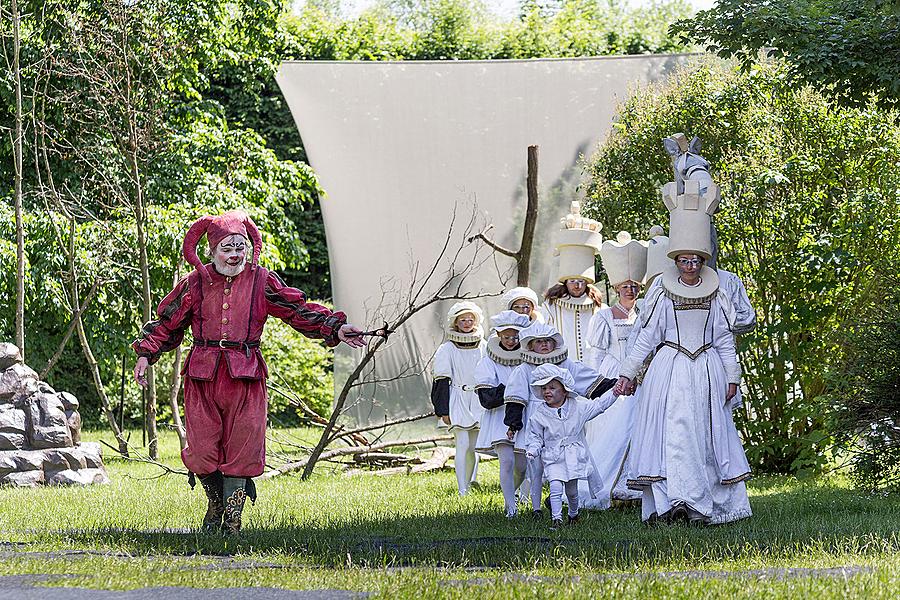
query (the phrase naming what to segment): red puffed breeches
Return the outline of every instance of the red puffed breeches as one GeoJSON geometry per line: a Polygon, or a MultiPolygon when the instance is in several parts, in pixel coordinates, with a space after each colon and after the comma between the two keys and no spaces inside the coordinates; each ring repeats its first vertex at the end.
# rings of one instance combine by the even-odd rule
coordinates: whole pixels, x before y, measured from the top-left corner
{"type": "Polygon", "coordinates": [[[219,471],[230,477],[255,477],[263,474],[265,461],[265,441],[267,414],[267,396],[265,379],[234,379],[229,373],[226,360],[220,360],[215,374],[210,382],[186,377],[184,397],[187,446],[182,452],[182,459],[188,470],[199,475],[204,475],[219,471]]]}

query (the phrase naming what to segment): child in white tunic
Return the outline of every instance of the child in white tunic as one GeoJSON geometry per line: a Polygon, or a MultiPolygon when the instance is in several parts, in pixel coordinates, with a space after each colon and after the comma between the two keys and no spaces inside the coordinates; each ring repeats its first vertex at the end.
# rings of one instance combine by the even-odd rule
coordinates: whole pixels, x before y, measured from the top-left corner
{"type": "Polygon", "coordinates": [[[575,380],[568,371],[551,364],[544,364],[533,370],[531,385],[533,392],[544,400],[531,414],[527,454],[529,461],[541,461],[545,478],[550,482],[551,528],[558,528],[562,522],[562,496],[564,489],[569,503],[568,518],[570,524],[577,522],[579,509],[578,480],[585,480],[596,494],[601,487],[602,481],[587,446],[584,431],[585,424],[611,406],[617,398],[608,391],[600,399],[592,400],[578,396],[575,390],[575,380]]]}
{"type": "MultiPolygon", "coordinates": [[[[506,437],[515,443],[515,448],[524,451],[528,440],[530,416],[543,402],[531,387],[531,375],[535,369],[544,364],[553,364],[567,371],[573,376],[575,392],[590,398],[599,397],[614,385],[615,380],[604,378],[584,364],[568,358],[568,351],[559,332],[549,324],[533,322],[531,326],[520,332],[520,343],[522,347],[522,362],[510,375],[504,394],[505,424],[508,428],[506,437]]],[[[528,469],[531,488],[532,513],[534,518],[542,518],[541,497],[543,481],[543,466],[538,461],[530,464],[528,469]]]]}
{"type": "Polygon", "coordinates": [[[453,305],[447,315],[447,340],[438,349],[434,358],[433,372],[434,380],[431,397],[435,413],[454,435],[456,443],[455,467],[460,495],[466,495],[477,474],[477,456],[475,449],[480,421],[483,411],[474,388],[476,367],[484,354],[485,343],[481,323],[483,316],[481,309],[472,302],[464,301],[453,305]]]}
{"type": "Polygon", "coordinates": [[[519,332],[531,323],[529,315],[507,310],[491,317],[493,335],[488,340],[485,355],[478,364],[475,375],[475,388],[484,411],[475,448],[480,452],[497,455],[500,463],[500,484],[504,499],[507,518],[513,518],[517,513],[516,491],[525,479],[526,465],[524,453],[514,451],[513,443],[506,436],[508,427],[504,424],[504,393],[510,374],[521,362],[519,332]]]}
{"type": "Polygon", "coordinates": [[[511,310],[521,314],[527,315],[531,321],[544,321],[544,315],[539,309],[540,302],[536,293],[531,289],[527,287],[517,287],[509,290],[503,294],[502,299],[507,310],[511,310]]]}

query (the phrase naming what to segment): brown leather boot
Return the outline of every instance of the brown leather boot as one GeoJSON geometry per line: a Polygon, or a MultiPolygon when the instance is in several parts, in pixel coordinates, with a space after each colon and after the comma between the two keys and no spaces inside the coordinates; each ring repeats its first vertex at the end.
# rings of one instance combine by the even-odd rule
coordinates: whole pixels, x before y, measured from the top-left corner
{"type": "Polygon", "coordinates": [[[246,478],[226,477],[223,482],[224,496],[224,517],[222,527],[222,531],[227,534],[235,534],[239,532],[241,528],[241,516],[247,496],[246,489],[246,478]]]}
{"type": "Polygon", "coordinates": [[[221,530],[225,511],[223,483],[223,476],[221,472],[217,471],[209,475],[199,476],[200,482],[206,494],[208,502],[207,509],[202,525],[203,530],[209,532],[217,532],[221,530]]]}

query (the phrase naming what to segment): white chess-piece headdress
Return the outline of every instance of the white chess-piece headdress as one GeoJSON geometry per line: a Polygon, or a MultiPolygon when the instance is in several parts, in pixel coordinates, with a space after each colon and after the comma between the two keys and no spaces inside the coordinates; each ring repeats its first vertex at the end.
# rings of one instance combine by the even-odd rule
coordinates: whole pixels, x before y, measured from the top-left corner
{"type": "Polygon", "coordinates": [[[511,309],[513,305],[517,300],[524,299],[529,300],[532,304],[533,308],[537,308],[540,304],[537,293],[527,287],[517,287],[509,290],[503,294],[502,301],[507,309],[511,309]]]}
{"type": "Polygon", "coordinates": [[[627,281],[633,281],[639,283],[643,283],[647,268],[647,243],[633,239],[628,232],[623,231],[618,233],[615,240],[604,241],[600,249],[600,253],[603,265],[610,283],[614,287],[627,281]]]}
{"type": "Polygon", "coordinates": [[[645,283],[648,287],[658,275],[671,266],[672,262],[668,256],[669,240],[661,226],[656,225],[650,228],[649,235],[650,239],[647,242],[647,266],[645,283]]]}
{"type": "MultiPolygon", "coordinates": [[[[676,259],[679,255],[694,254],[708,261],[712,255],[711,226],[711,216],[715,211],[719,202],[719,188],[710,181],[704,193],[700,193],[700,182],[693,180],[684,180],[684,194],[677,194],[675,182],[668,183],[662,188],[663,201],[670,213],[669,246],[667,254],[672,259],[676,259]]],[[[674,263],[662,273],[663,285],[670,293],[687,301],[704,299],[716,293],[719,283],[716,271],[705,265],[701,269],[700,276],[701,284],[695,287],[686,286],[680,281],[678,270],[674,263]]]]}
{"type": "Polygon", "coordinates": [[[603,239],[600,231],[603,225],[594,220],[581,216],[579,201],[573,201],[568,215],[561,219],[562,227],[557,236],[556,252],[558,259],[557,282],[564,283],[567,279],[582,278],[592,285],[596,280],[594,256],[599,253],[603,239]]]}

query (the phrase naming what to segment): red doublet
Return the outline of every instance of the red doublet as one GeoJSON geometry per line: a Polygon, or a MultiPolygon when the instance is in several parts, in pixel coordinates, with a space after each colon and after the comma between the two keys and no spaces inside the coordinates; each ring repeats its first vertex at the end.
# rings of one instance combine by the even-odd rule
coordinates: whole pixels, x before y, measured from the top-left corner
{"type": "Polygon", "coordinates": [[[308,337],[324,340],[330,347],[338,344],[337,332],[346,321],[346,315],[307,301],[304,292],[286,286],[276,274],[261,267],[248,267],[236,277],[221,276],[211,264],[206,266],[212,280],[207,283],[197,270],[184,277],[163,300],[157,311],[159,319],[144,325],[141,338],[131,344],[136,353],[155,363],[163,353],[177,348],[182,342],[185,330],[190,325],[194,343],[184,363],[185,385],[184,399],[187,446],[182,453],[183,462],[191,472],[204,475],[218,471],[229,477],[254,477],[263,473],[265,459],[265,435],[267,404],[266,379],[268,372],[259,348],[259,342],[266,320],[270,315],[281,319],[308,337]]]}

